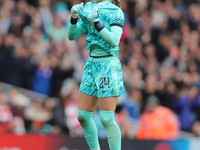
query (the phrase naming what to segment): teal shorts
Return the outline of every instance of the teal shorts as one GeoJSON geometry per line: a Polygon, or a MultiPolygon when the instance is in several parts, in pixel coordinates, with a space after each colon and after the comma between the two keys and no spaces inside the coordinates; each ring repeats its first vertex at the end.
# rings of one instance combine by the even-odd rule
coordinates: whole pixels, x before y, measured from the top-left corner
{"type": "Polygon", "coordinates": [[[121,64],[118,58],[114,57],[96,58],[89,57],[87,60],[85,65],[83,74],[79,91],[82,93],[96,97],[100,98],[109,97],[115,97],[122,96],[124,93],[124,87],[122,77],[123,79],[123,72],[122,74],[121,64]]]}

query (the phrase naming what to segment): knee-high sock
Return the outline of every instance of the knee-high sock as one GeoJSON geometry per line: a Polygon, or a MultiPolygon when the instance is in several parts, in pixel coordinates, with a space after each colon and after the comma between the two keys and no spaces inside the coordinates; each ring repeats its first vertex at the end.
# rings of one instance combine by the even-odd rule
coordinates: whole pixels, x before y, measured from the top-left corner
{"type": "Polygon", "coordinates": [[[82,127],[84,134],[86,140],[88,145],[89,145],[90,149],[96,149],[96,148],[98,149],[99,147],[98,134],[96,126],[92,118],[92,112],[85,111],[81,110],[78,110],[78,115],[77,117],[82,127]]]}
{"type": "Polygon", "coordinates": [[[101,121],[106,131],[107,135],[108,142],[110,149],[111,150],[121,150],[121,132],[116,122],[115,121],[114,116],[114,112],[112,111],[108,111],[102,110],[99,112],[101,119],[101,121]]]}

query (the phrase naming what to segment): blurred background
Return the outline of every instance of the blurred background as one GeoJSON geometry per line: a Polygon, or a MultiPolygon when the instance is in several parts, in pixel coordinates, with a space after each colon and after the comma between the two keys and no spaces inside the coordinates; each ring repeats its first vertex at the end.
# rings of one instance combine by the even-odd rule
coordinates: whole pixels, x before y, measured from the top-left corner
{"type": "MultiPolygon", "coordinates": [[[[123,33],[120,44],[119,58],[122,64],[123,76],[125,91],[125,95],[118,98],[118,103],[116,111],[116,120],[120,127],[123,139],[132,140],[177,140],[181,138],[198,138],[200,135],[200,40],[199,36],[200,30],[200,0],[121,0],[121,7],[125,15],[125,21],[123,29],[123,33]]],[[[83,133],[80,124],[76,118],[77,114],[78,91],[81,80],[84,65],[86,60],[89,56],[85,45],[85,39],[86,35],[83,35],[75,41],[69,41],[67,37],[70,17],[71,17],[70,10],[73,5],[79,3],[88,1],[73,0],[0,0],[0,133],[10,133],[21,135],[29,133],[51,135],[67,135],[72,138],[83,138],[83,133]]],[[[100,139],[106,139],[106,134],[100,121],[97,107],[94,113],[93,117],[97,126],[100,139]]]]}

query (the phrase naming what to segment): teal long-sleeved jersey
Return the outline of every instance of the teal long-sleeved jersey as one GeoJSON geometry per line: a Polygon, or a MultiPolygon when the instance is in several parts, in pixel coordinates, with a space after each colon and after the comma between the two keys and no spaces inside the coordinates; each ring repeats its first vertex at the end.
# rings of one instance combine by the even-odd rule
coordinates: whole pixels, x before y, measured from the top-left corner
{"type": "Polygon", "coordinates": [[[86,39],[86,44],[89,54],[93,56],[112,55],[116,57],[118,57],[119,47],[119,43],[122,33],[122,29],[124,22],[124,14],[122,10],[118,7],[108,0],[108,1],[98,3],[98,4],[91,2],[86,3],[80,15],[81,18],[75,26],[71,24],[69,29],[68,36],[70,40],[74,40],[78,38],[81,34],[85,33],[87,34],[86,39]],[[98,32],[95,28],[89,21],[87,18],[90,12],[94,10],[95,7],[99,8],[98,9],[100,22],[104,24],[105,28],[98,32]]]}

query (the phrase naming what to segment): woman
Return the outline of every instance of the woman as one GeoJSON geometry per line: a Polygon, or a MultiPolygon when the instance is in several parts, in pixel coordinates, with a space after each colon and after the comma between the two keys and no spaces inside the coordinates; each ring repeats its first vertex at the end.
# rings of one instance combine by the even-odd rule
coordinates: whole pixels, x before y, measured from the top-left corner
{"type": "Polygon", "coordinates": [[[117,96],[122,96],[124,92],[124,88],[122,78],[122,74],[121,65],[118,56],[119,47],[118,47],[122,33],[122,29],[124,22],[124,15],[120,7],[120,0],[115,0],[115,5],[108,0],[96,0],[93,2],[89,2],[84,6],[81,4],[74,5],[71,10],[72,15],[71,20],[68,36],[70,40],[75,40],[82,34],[87,33],[86,40],[86,45],[90,56],[87,60],[85,65],[81,83],[79,91],[78,114],[78,119],[81,125],[87,142],[91,150],[100,150],[97,131],[95,124],[92,118],[92,113],[97,105],[97,102],[99,105],[99,112],[101,119],[101,121],[106,131],[110,150],[121,150],[121,135],[120,130],[114,119],[114,112],[116,107],[117,101],[117,96]],[[81,19],[78,21],[79,14],[81,19]]]}

